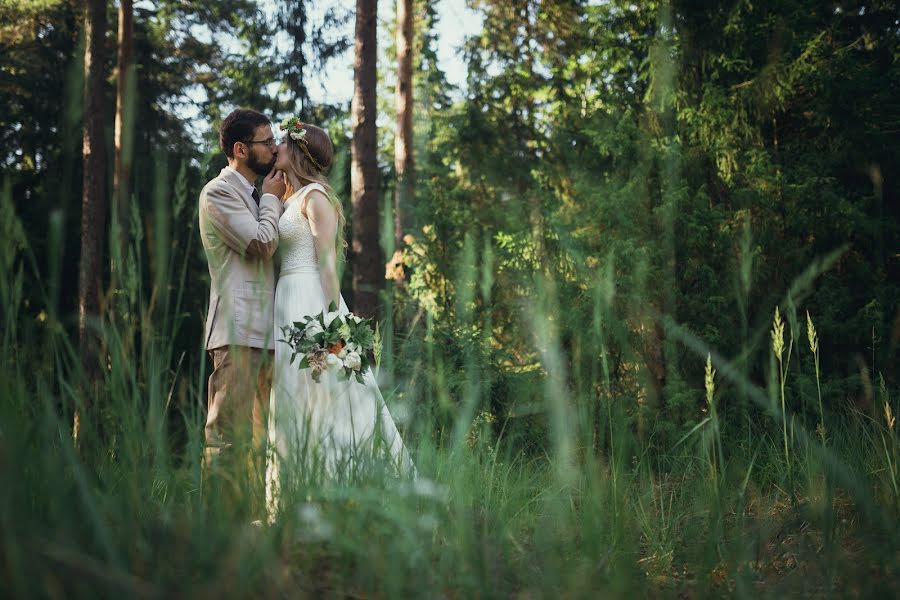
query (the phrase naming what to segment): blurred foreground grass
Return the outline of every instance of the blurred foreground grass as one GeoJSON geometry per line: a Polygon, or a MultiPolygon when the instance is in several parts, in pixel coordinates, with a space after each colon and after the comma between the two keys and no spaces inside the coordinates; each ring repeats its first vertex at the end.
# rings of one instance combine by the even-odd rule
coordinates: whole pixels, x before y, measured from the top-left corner
{"type": "MultiPolygon", "coordinates": [[[[601,373],[563,374],[567,362],[552,323],[553,285],[537,285],[532,309],[543,373],[508,374],[519,402],[543,425],[523,431],[525,419],[484,411],[477,377],[488,368],[477,356],[453,357],[426,326],[411,328],[390,363],[394,371],[385,395],[395,414],[405,415],[404,434],[421,476],[414,482],[397,480],[378,467],[339,482],[304,473],[274,524],[258,526],[232,516],[216,498],[202,495],[200,473],[206,364],[183,368],[185,354],[204,355],[199,341],[188,349],[175,346],[183,324],[184,265],[191,251],[171,252],[163,239],[154,257],[154,289],[144,291],[138,278],[123,284],[122,298],[111,300],[108,317],[94,325],[103,340],[106,369],[97,389],[86,383],[75,346],[51,298],[59,282],[46,281],[47,309],[35,317],[23,303],[24,273],[41,274],[15,216],[8,190],[3,196],[4,233],[0,293],[4,321],[0,378],[0,597],[33,597],[512,597],[897,596],[900,562],[898,530],[898,434],[890,394],[883,381],[877,397],[878,412],[811,424],[811,431],[784,410],[784,368],[775,371],[768,390],[757,387],[713,352],[707,367],[707,417],[674,444],[662,444],[637,433],[624,400],[595,393],[601,373]],[[716,405],[721,380],[755,400],[766,420],[747,437],[725,436],[716,405]],[[88,416],[76,451],[72,443],[71,416],[76,406],[86,406],[88,416]],[[448,377],[466,382],[461,397],[449,398],[448,377]],[[450,403],[453,420],[435,419],[450,403]]],[[[697,350],[699,372],[708,348],[672,323],[671,334],[697,350]]],[[[777,323],[773,329],[773,361],[802,340],[786,342],[777,323]]],[[[141,272],[140,227],[135,226],[132,265],[141,272]]]]}

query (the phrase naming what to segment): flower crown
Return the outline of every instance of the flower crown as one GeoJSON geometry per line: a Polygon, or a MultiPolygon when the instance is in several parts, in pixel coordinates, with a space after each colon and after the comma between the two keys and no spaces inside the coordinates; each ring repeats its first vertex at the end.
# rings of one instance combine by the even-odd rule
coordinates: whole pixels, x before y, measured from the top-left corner
{"type": "Polygon", "coordinates": [[[287,132],[290,138],[295,141],[300,148],[318,171],[322,172],[324,169],[316,159],[311,155],[306,138],[307,131],[302,122],[297,116],[291,116],[286,118],[281,122],[280,127],[281,131],[287,132]]]}

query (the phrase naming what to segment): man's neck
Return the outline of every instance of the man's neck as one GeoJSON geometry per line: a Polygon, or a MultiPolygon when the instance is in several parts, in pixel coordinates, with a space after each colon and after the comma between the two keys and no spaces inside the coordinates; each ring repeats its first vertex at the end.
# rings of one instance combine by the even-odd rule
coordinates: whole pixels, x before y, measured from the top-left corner
{"type": "Polygon", "coordinates": [[[252,185],[254,185],[257,177],[256,173],[245,164],[240,164],[236,161],[229,161],[228,166],[233,169],[239,173],[252,185]]]}

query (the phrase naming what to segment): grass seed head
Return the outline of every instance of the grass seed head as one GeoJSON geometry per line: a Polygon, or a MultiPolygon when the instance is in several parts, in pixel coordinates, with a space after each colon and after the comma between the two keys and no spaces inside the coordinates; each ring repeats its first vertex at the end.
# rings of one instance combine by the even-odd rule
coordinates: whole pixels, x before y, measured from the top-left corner
{"type": "Polygon", "coordinates": [[[376,322],[375,326],[374,337],[374,343],[373,350],[374,358],[376,366],[380,366],[383,346],[383,342],[378,323],[376,322]]]}
{"type": "Polygon", "coordinates": [[[818,340],[816,331],[810,316],[808,310],[806,314],[807,318],[807,331],[810,348],[813,354],[818,354],[818,340]]]}
{"type": "Polygon", "coordinates": [[[781,359],[784,348],[784,324],[781,318],[779,308],[776,306],[773,322],[773,328],[771,334],[773,343],[772,345],[773,351],[779,360],[781,359]]]}
{"type": "Polygon", "coordinates": [[[712,406],[715,387],[714,379],[716,372],[712,367],[711,362],[711,355],[708,353],[705,372],[705,379],[706,397],[708,405],[712,406]]]}

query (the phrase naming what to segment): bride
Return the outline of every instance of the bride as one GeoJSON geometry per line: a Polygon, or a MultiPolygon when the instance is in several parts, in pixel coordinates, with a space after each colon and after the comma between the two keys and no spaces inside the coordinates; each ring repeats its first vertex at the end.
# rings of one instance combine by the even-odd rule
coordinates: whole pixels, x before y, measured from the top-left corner
{"type": "MultiPolygon", "coordinates": [[[[279,494],[285,485],[319,470],[332,477],[349,474],[381,450],[399,471],[414,474],[415,470],[371,371],[365,374],[363,385],[352,378],[345,381],[326,371],[316,383],[307,369],[299,369],[296,363],[290,364],[292,349],[285,343],[276,343],[268,434],[270,451],[267,467],[267,502],[271,510],[277,507],[279,494]]],[[[276,287],[274,332],[276,340],[284,337],[281,328],[310,315],[318,315],[334,301],[342,315],[349,312],[340,292],[337,274],[337,255],[346,249],[343,211],[330,186],[326,175],[332,163],[334,145],[323,129],[291,117],[281,124],[286,134],[279,148],[274,168],[285,174],[286,192],[284,198],[285,210],[278,223],[282,264],[276,287]]]]}

